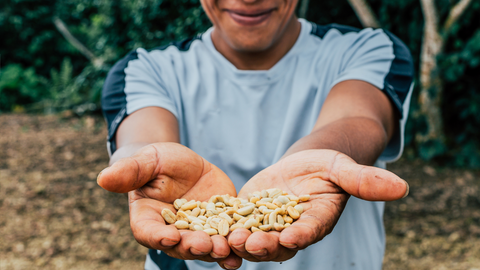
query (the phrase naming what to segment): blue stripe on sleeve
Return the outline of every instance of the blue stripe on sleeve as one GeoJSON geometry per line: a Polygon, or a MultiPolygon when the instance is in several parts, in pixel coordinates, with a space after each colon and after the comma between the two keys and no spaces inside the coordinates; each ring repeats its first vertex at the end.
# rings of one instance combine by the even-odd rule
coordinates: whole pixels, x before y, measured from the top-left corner
{"type": "Polygon", "coordinates": [[[162,270],[188,270],[188,268],[184,260],[179,259],[175,258],[169,256],[163,252],[158,252],[157,250],[149,249],[149,253],[150,257],[155,264],[162,270]]]}
{"type": "Polygon", "coordinates": [[[413,60],[410,51],[402,41],[391,33],[384,30],[385,33],[393,43],[393,50],[395,57],[391,65],[389,72],[385,78],[384,85],[384,90],[400,112],[401,118],[405,117],[404,113],[409,113],[407,112],[403,112],[403,105],[413,82],[414,70],[413,60]]]}
{"type": "Polygon", "coordinates": [[[109,155],[113,154],[116,150],[115,135],[119,125],[127,115],[126,112],[126,103],[125,82],[125,69],[130,61],[138,58],[136,51],[132,51],[125,57],[115,64],[109,72],[103,87],[101,104],[103,113],[108,125],[108,135],[109,155]]]}
{"type": "MultiPolygon", "coordinates": [[[[403,42],[397,37],[388,31],[382,30],[391,41],[393,48],[393,52],[395,57],[392,62],[390,69],[384,79],[384,89],[382,89],[393,103],[399,113],[400,117],[401,118],[405,117],[403,110],[403,106],[413,80],[414,73],[413,60],[409,50],[403,42]]],[[[360,29],[348,26],[340,25],[337,24],[319,25],[312,23],[313,27],[312,28],[311,34],[315,35],[323,39],[326,34],[331,30],[334,29],[338,31],[342,34],[353,33],[358,33],[360,29]]]]}

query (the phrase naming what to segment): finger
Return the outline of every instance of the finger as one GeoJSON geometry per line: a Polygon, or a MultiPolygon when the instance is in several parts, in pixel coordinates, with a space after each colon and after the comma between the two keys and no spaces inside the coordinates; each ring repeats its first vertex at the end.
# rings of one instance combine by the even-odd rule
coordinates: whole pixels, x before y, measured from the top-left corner
{"type": "Polygon", "coordinates": [[[287,228],[282,231],[279,237],[279,244],[287,248],[292,250],[296,250],[303,249],[314,243],[321,240],[326,234],[326,230],[323,228],[319,228],[317,231],[313,225],[312,227],[312,222],[307,222],[298,220],[293,224],[287,228]]]}
{"type": "Polygon", "coordinates": [[[305,210],[302,214],[299,219],[295,221],[292,225],[282,231],[279,237],[279,243],[288,249],[295,250],[303,249],[321,240],[332,231],[338,220],[346,204],[348,198],[348,194],[324,194],[322,195],[317,195],[308,202],[302,204],[305,210]]]}
{"type": "Polygon", "coordinates": [[[285,261],[291,258],[296,254],[297,250],[288,249],[281,245],[280,246],[279,240],[280,232],[255,232],[248,238],[245,245],[245,249],[256,258],[261,261],[285,261]]]}
{"type": "Polygon", "coordinates": [[[239,228],[230,233],[228,237],[228,243],[234,253],[240,257],[251,261],[259,261],[249,253],[247,252],[245,248],[245,244],[248,238],[252,233],[248,230],[243,228],[239,228]]]}
{"type": "Polygon", "coordinates": [[[225,269],[237,269],[241,267],[242,263],[242,258],[241,258],[237,255],[234,253],[230,253],[227,258],[218,262],[219,266],[225,269]]]}
{"type": "Polygon", "coordinates": [[[103,188],[111,192],[124,193],[138,188],[154,178],[155,171],[158,172],[159,162],[156,150],[153,146],[149,145],[142,148],[133,156],[121,159],[116,162],[110,167],[103,170],[97,178],[97,183],[103,188]]]}
{"type": "Polygon", "coordinates": [[[167,225],[160,213],[163,208],[172,208],[169,205],[161,202],[150,199],[140,199],[130,203],[130,223],[133,234],[136,240],[141,244],[151,249],[164,250],[170,249],[181,241],[181,235],[174,225],[167,225]]]}
{"type": "Polygon", "coordinates": [[[181,242],[173,248],[171,252],[176,254],[175,256],[184,260],[195,260],[197,259],[211,262],[216,261],[209,255],[212,251],[213,247],[213,243],[209,235],[202,231],[191,231],[182,234],[181,242]]]}
{"type": "Polygon", "coordinates": [[[111,167],[107,168],[100,173],[97,179],[98,184],[103,188],[112,192],[123,193],[142,187],[149,181],[160,175],[167,176],[164,184],[166,190],[170,190],[175,187],[171,179],[179,179],[193,183],[200,178],[203,171],[204,163],[202,158],[186,147],[173,143],[150,144],[142,148],[133,156],[121,159],[114,163],[111,167]]]}
{"type": "Polygon", "coordinates": [[[210,237],[213,244],[212,253],[211,251],[210,256],[214,259],[224,259],[230,254],[230,250],[231,250],[226,238],[222,236],[218,235],[214,235],[210,237]]]}
{"type": "MultiPolygon", "coordinates": [[[[232,259],[228,259],[231,250],[229,246],[225,237],[217,235],[209,236],[205,233],[199,232],[194,232],[185,230],[181,230],[180,232],[182,236],[182,243],[176,247],[168,251],[169,255],[178,258],[185,260],[189,260],[193,259],[205,261],[210,262],[218,262],[232,259]],[[207,256],[206,250],[210,250],[208,246],[209,246],[209,240],[211,240],[213,246],[210,253],[207,256]],[[207,235],[207,238],[204,236],[207,235]]],[[[237,264],[231,263],[232,266],[237,264]]]]}
{"type": "Polygon", "coordinates": [[[359,165],[343,154],[337,154],[333,159],[332,169],[330,173],[330,180],[339,186],[348,193],[354,196],[365,200],[374,201],[391,201],[403,198],[408,195],[409,189],[408,183],[389,171],[374,167],[359,165]]]}

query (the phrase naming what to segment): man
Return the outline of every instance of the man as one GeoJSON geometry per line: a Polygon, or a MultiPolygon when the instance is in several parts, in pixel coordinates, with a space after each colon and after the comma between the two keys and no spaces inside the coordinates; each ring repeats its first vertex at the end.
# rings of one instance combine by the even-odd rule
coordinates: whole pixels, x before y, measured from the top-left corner
{"type": "Polygon", "coordinates": [[[362,165],[382,166],[400,156],[403,145],[403,129],[407,115],[413,72],[411,56],[402,42],[385,30],[362,30],[336,25],[321,26],[297,19],[294,13],[298,0],[202,0],[201,4],[214,26],[205,33],[186,41],[150,51],[138,48],[116,64],[106,80],[103,96],[103,109],[109,125],[109,149],[111,153],[111,166],[98,175],[98,183],[106,189],[115,192],[129,192],[130,215],[132,231],[138,242],[150,249],[145,269],[210,269],[218,266],[227,269],[300,269],[381,269],[385,243],[382,219],[384,203],[371,201],[399,200],[409,192],[407,183],[386,170],[362,165]],[[222,194],[244,197],[250,192],[276,187],[293,194],[312,194],[301,218],[282,232],[251,232],[238,228],[227,237],[209,236],[205,232],[179,231],[173,225],[167,226],[160,214],[163,208],[173,209],[172,204],[176,198],[207,200],[211,195],[222,194]]]}

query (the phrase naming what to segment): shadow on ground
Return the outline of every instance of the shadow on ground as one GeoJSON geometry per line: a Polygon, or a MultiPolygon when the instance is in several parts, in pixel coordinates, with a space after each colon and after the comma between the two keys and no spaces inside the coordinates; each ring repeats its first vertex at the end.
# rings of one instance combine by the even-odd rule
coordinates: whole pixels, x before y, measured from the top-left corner
{"type": "MultiPolygon", "coordinates": [[[[102,117],[60,118],[56,116],[0,115],[0,236],[0,269],[142,269],[146,252],[145,248],[136,243],[130,231],[128,217],[128,206],[124,195],[106,192],[97,186],[95,181],[97,173],[107,166],[108,160],[105,144],[106,130],[102,117]]],[[[411,188],[410,196],[403,200],[387,204],[385,214],[387,237],[387,250],[383,269],[480,269],[480,171],[436,167],[420,161],[401,160],[388,168],[410,182],[411,188]]]]}

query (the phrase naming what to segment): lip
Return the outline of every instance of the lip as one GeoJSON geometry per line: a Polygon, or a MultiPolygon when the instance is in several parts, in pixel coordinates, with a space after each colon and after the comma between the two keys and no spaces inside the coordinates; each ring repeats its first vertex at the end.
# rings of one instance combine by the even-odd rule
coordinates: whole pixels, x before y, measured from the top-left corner
{"type": "Polygon", "coordinates": [[[233,20],[239,24],[245,26],[253,26],[258,25],[267,20],[271,15],[274,10],[274,9],[259,10],[253,11],[233,10],[227,9],[226,11],[233,20]]]}

